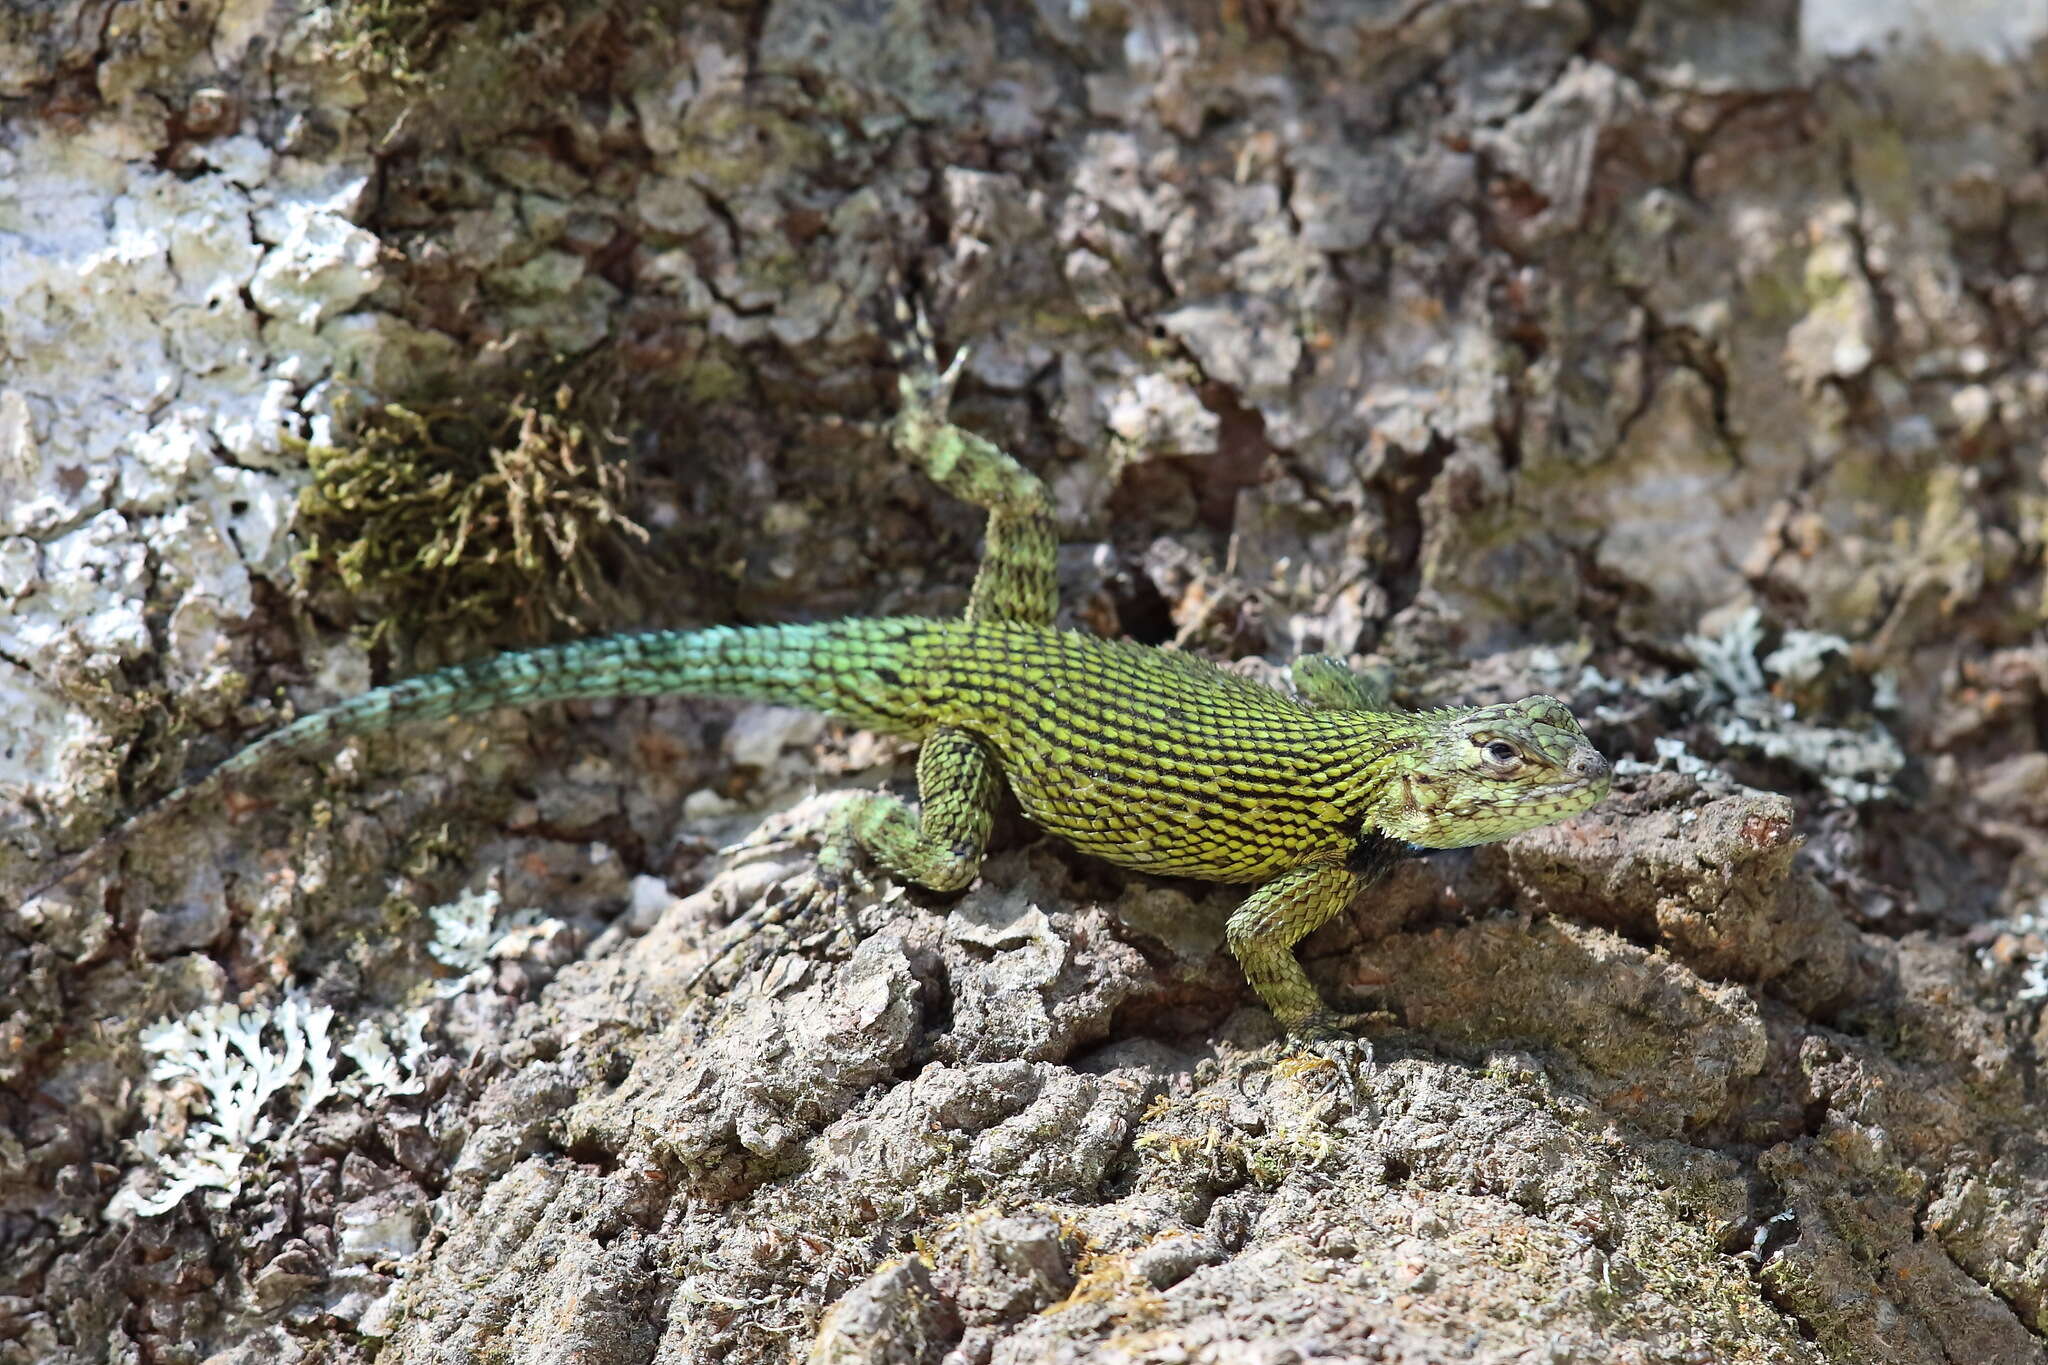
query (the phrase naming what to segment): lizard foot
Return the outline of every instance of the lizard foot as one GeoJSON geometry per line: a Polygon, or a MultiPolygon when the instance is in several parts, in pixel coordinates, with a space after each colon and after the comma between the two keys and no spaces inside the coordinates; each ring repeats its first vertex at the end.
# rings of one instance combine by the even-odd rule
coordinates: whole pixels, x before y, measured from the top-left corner
{"type": "Polygon", "coordinates": [[[1320,1011],[1312,1019],[1313,1028],[1305,1027],[1301,1032],[1308,1036],[1328,1038],[1351,1038],[1356,1041],[1362,1041],[1356,1036],[1364,1032],[1398,1026],[1401,1021],[1398,1015],[1387,1009],[1373,1009],[1350,1013],[1341,1013],[1334,1011],[1320,1011]]]}
{"type": "Polygon", "coordinates": [[[1359,1073],[1374,1066],[1375,1058],[1371,1040],[1360,1031],[1397,1022],[1396,1016],[1382,1009],[1344,1015],[1327,1009],[1319,1009],[1291,1027],[1289,1041],[1304,1059],[1334,1065],[1347,1083],[1355,1099],[1361,1096],[1359,1073]]]}
{"type": "Polygon", "coordinates": [[[833,790],[812,794],[788,809],[770,814],[752,831],[737,841],[718,850],[719,854],[740,861],[751,861],[804,847],[815,847],[830,839],[841,808],[865,794],[857,790],[833,790]]]}
{"type": "MultiPolygon", "coordinates": [[[[766,923],[787,924],[794,934],[801,934],[821,914],[831,919],[826,933],[839,928],[857,940],[858,934],[853,905],[856,895],[872,895],[875,890],[874,881],[856,866],[840,866],[838,860],[821,853],[816,866],[789,882],[774,896],[776,905],[766,923]]],[[[796,938],[797,946],[808,946],[812,940],[796,938]]]]}

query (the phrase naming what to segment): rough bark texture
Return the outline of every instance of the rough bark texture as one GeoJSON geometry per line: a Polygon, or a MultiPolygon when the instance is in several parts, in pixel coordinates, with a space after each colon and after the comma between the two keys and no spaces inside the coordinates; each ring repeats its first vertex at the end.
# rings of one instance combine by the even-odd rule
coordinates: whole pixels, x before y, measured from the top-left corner
{"type": "MultiPolygon", "coordinates": [[[[2037,1362],[2048,1339],[2048,756],[2044,602],[2048,73],[2025,4],[1977,6],[1951,30],[1903,5],[1522,0],[881,4],[858,0],[306,7],[304,0],[50,0],[0,17],[0,882],[0,1361],[1577,1361],[2037,1362]],[[976,887],[952,901],[892,893],[843,924],[765,925],[692,980],[807,854],[715,852],[809,786],[903,779],[905,754],[786,714],[673,701],[506,716],[355,746],[140,842],[115,866],[16,906],[39,864],[283,717],[506,631],[357,643],[350,619],[438,619],[393,578],[369,599],[290,573],[299,490],[378,401],[450,401],[512,415],[522,451],[600,391],[636,522],[672,586],[584,613],[599,628],[957,609],[974,565],[976,520],[891,461],[875,432],[892,380],[866,304],[898,265],[919,281],[947,343],[974,346],[961,416],[1040,470],[1058,494],[1068,621],[1252,661],[1319,647],[1388,665],[1410,705],[1557,692],[1626,771],[1589,816],[1485,850],[1413,862],[1304,950],[1325,991],[1394,1014],[1359,1074],[1287,1052],[1220,945],[1233,892],[1116,874],[1008,824],[976,887]],[[283,1088],[235,1131],[154,1023],[233,1001],[283,1088]],[[378,1082],[372,1047],[300,1116],[324,1042],[276,1013],[293,993],[407,1055],[378,1082]],[[496,956],[451,947],[457,893],[489,887],[528,923],[477,928],[496,956]],[[209,1140],[241,1167],[156,1214],[138,1208],[209,1140]]],[[[617,576],[617,549],[566,565],[617,576]]]]}

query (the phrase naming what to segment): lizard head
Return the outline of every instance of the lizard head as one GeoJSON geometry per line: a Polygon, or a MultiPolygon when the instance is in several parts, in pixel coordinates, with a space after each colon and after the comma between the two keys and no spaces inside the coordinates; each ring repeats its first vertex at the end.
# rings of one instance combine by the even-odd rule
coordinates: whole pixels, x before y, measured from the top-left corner
{"type": "Polygon", "coordinates": [[[1405,766],[1386,786],[1368,819],[1385,834],[1422,848],[1446,849],[1492,842],[1579,813],[1606,796],[1612,778],[1610,762],[1591,745],[1569,709],[1552,697],[1535,695],[1510,704],[1422,713],[1413,717],[1421,726],[1418,742],[1399,757],[1405,766]]]}

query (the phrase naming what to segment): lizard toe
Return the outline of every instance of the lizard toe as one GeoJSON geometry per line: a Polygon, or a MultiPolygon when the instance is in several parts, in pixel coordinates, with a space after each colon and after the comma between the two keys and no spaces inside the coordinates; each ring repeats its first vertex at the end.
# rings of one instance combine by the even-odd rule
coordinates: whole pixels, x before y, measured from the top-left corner
{"type": "Polygon", "coordinates": [[[1290,1029],[1291,1041],[1302,1055],[1334,1065],[1346,1079],[1355,1098],[1360,1097],[1359,1074],[1376,1066],[1371,1038],[1361,1035],[1361,1030],[1383,1027],[1395,1021],[1394,1016],[1383,1010],[1346,1014],[1321,1008],[1290,1029]]]}

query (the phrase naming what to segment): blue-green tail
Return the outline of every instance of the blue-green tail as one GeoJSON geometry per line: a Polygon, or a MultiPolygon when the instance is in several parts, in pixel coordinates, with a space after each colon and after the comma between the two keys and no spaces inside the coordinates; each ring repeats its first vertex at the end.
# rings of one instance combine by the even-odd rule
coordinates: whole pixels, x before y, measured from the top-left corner
{"type": "Polygon", "coordinates": [[[929,677],[920,660],[949,623],[912,618],[883,618],[821,624],[647,632],[598,638],[492,657],[439,670],[376,689],[299,719],[251,743],[210,771],[175,790],[54,870],[29,896],[51,888],[159,818],[278,758],[406,724],[555,701],[665,695],[689,695],[751,700],[816,709],[873,730],[919,737],[933,726],[929,677]]]}
{"type": "Polygon", "coordinates": [[[917,675],[916,658],[944,623],[908,618],[760,627],[717,627],[694,631],[658,631],[610,636],[500,655],[453,666],[379,688],[295,721],[231,756],[216,772],[223,777],[251,770],[285,750],[298,750],[415,722],[565,700],[677,695],[733,698],[809,708],[835,715],[868,729],[917,735],[929,727],[925,705],[903,681],[917,675]]]}

